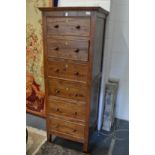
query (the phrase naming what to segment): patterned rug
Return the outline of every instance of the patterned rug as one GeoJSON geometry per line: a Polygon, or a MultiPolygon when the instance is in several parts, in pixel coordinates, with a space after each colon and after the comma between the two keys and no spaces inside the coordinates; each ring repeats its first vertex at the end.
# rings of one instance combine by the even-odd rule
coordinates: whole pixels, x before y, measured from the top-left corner
{"type": "Polygon", "coordinates": [[[63,147],[56,144],[51,143],[49,142],[45,142],[40,149],[36,154],[37,155],[89,155],[81,152],[78,152],[78,151],[66,148],[63,147]]]}

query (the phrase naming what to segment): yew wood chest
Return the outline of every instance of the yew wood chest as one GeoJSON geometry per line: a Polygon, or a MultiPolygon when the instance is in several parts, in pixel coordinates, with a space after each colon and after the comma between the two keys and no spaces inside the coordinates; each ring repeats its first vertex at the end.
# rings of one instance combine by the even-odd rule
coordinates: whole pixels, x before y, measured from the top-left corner
{"type": "Polygon", "coordinates": [[[55,135],[67,139],[83,143],[83,150],[87,152],[89,143],[90,129],[95,129],[97,124],[99,93],[100,89],[101,73],[103,60],[104,38],[106,18],[108,12],[98,7],[62,7],[60,8],[38,8],[42,11],[43,21],[43,32],[44,54],[45,87],[46,99],[47,130],[48,139],[50,139],[51,135],[55,135]]]}

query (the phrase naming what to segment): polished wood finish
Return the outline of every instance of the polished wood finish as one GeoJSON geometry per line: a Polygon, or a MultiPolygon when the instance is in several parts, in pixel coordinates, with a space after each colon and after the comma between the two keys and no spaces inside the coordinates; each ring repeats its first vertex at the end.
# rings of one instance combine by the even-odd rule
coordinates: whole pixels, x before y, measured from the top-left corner
{"type": "Polygon", "coordinates": [[[86,101],[87,92],[87,88],[85,84],[79,82],[75,82],[71,81],[58,79],[54,78],[49,78],[48,81],[48,92],[49,92],[48,96],[55,96],[65,98],[72,99],[78,101],[86,101]]]}
{"type": "Polygon", "coordinates": [[[47,17],[47,35],[51,35],[49,34],[56,35],[66,35],[85,36],[89,36],[90,32],[90,21],[89,17],[81,18],[69,18],[65,17],[67,18],[47,17]]]}
{"type": "Polygon", "coordinates": [[[76,121],[77,119],[82,122],[85,122],[85,116],[86,106],[85,102],[73,102],[66,100],[68,101],[61,100],[59,97],[59,100],[53,97],[54,98],[49,98],[48,103],[48,108],[47,110],[49,115],[60,115],[66,117],[71,117],[73,121],[76,121]]]}
{"type": "Polygon", "coordinates": [[[108,15],[109,12],[105,10],[100,7],[57,7],[53,8],[47,7],[40,7],[39,9],[44,12],[47,11],[45,12],[50,11],[77,11],[75,12],[81,11],[79,12],[84,11],[99,12],[104,13],[102,14],[108,15]]]}
{"type": "Polygon", "coordinates": [[[64,40],[58,39],[60,40],[54,39],[54,41],[52,37],[52,39],[48,38],[47,39],[48,53],[48,57],[60,58],[67,59],[75,60],[88,61],[88,45],[89,45],[88,41],[84,41],[78,40],[78,38],[74,40],[64,40]]]}
{"type": "Polygon", "coordinates": [[[87,64],[78,63],[74,62],[75,63],[71,62],[67,62],[63,60],[62,61],[58,60],[54,60],[53,58],[53,60],[49,59],[48,62],[48,77],[54,77],[71,80],[79,82],[78,81],[85,83],[87,82],[88,66],[87,64]]]}
{"type": "Polygon", "coordinates": [[[49,117],[48,120],[48,124],[50,128],[50,131],[58,134],[60,133],[60,134],[72,137],[71,141],[72,140],[81,142],[84,141],[84,132],[85,126],[83,124],[75,123],[65,120],[60,119],[56,117],[49,117]]]}
{"type": "Polygon", "coordinates": [[[87,152],[88,148],[90,133],[90,128],[95,129],[97,124],[97,118],[99,94],[100,89],[101,73],[101,69],[103,58],[103,48],[105,29],[106,15],[107,17],[108,12],[98,7],[65,7],[61,8],[39,8],[43,13],[44,58],[45,84],[46,99],[47,113],[47,138],[50,139],[52,134],[61,137],[71,140],[83,143],[83,151],[87,152]]]}

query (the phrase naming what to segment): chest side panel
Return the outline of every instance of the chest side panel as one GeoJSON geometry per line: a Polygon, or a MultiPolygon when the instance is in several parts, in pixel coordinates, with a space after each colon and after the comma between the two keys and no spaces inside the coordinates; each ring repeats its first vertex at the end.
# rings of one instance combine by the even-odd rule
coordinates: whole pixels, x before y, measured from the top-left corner
{"type": "Polygon", "coordinates": [[[96,23],[95,30],[94,46],[93,53],[93,58],[92,75],[92,83],[91,98],[90,105],[91,103],[90,110],[90,126],[93,126],[97,124],[98,110],[99,94],[100,90],[101,78],[101,69],[103,58],[103,53],[104,35],[104,26],[105,22],[104,18],[96,17],[96,20],[95,25],[96,23]]]}

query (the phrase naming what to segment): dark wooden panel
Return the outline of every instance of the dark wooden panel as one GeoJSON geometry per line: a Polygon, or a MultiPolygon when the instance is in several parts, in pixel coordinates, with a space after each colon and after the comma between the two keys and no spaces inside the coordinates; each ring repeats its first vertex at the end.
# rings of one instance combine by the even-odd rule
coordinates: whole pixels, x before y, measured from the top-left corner
{"type": "Polygon", "coordinates": [[[51,100],[51,97],[48,101],[48,111],[47,109],[49,116],[50,114],[52,115],[54,114],[59,116],[63,116],[70,117],[76,120],[77,119],[81,121],[85,121],[86,115],[85,117],[86,104],[82,102],[80,103],[81,102],[74,103],[76,102],[70,102],[65,100],[59,99],[55,100],[57,99],[52,98],[51,100]]]}
{"type": "Polygon", "coordinates": [[[90,34],[90,18],[73,18],[65,17],[67,18],[61,17],[57,18],[51,17],[47,17],[47,35],[66,35],[85,36],[89,36],[90,34]]]}
{"type": "Polygon", "coordinates": [[[89,43],[88,41],[72,40],[60,40],[52,39],[48,38],[47,41],[48,53],[48,57],[61,58],[75,60],[88,61],[88,53],[89,43]]]}
{"type": "Polygon", "coordinates": [[[67,121],[62,120],[55,117],[49,117],[48,120],[48,125],[50,129],[51,132],[59,134],[60,133],[61,135],[65,135],[71,137],[73,138],[71,139],[77,140],[75,139],[80,139],[82,142],[84,138],[84,129],[85,129],[84,125],[82,125],[74,123],[67,121]]]}
{"type": "Polygon", "coordinates": [[[63,80],[53,78],[49,78],[48,83],[49,81],[48,86],[48,91],[50,96],[55,96],[65,98],[67,98],[79,101],[86,101],[87,92],[87,88],[85,84],[74,82],[63,80]]]}
{"type": "Polygon", "coordinates": [[[50,60],[52,59],[48,60],[48,76],[52,76],[55,77],[68,79],[78,81],[85,82],[85,83],[87,82],[88,66],[87,64],[73,63],[64,61],[54,60],[50,60]]]}

